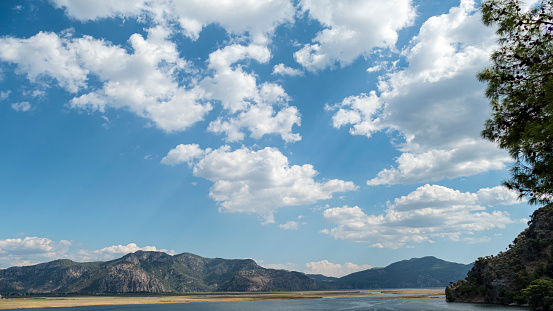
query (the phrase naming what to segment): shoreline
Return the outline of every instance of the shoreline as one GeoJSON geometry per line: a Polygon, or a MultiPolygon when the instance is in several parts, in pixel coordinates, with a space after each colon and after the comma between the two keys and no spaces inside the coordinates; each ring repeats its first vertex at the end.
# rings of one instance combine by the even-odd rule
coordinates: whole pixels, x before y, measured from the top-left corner
{"type": "Polygon", "coordinates": [[[254,293],[212,293],[173,295],[146,295],[94,296],[42,297],[38,295],[31,298],[9,298],[0,300],[0,310],[17,309],[58,308],[109,305],[165,304],[174,303],[209,302],[244,301],[283,300],[312,299],[317,299],[325,297],[369,297],[381,299],[445,299],[444,290],[440,289],[401,289],[365,290],[331,291],[274,292],[254,293]]]}

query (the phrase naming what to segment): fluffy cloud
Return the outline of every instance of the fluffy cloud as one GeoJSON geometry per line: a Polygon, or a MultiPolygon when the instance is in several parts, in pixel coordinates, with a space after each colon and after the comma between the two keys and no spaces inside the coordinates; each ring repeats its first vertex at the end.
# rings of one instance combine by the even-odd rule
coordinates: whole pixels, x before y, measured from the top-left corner
{"type": "Polygon", "coordinates": [[[204,118],[205,114],[211,110],[211,104],[202,103],[204,95],[202,90],[196,87],[188,89],[176,82],[175,75],[187,70],[187,62],[180,58],[174,43],[167,40],[170,32],[162,26],[148,29],[148,35],[146,39],[136,33],[128,40],[135,53],[129,54],[124,48],[87,36],[81,38],[61,37],[53,33],[40,33],[28,39],[18,39],[9,37],[0,39],[0,60],[17,63],[17,73],[26,74],[30,82],[48,78],[57,80],[58,85],[73,94],[87,87],[86,81],[89,75],[93,75],[103,83],[102,87],[73,98],[70,102],[71,107],[76,108],[104,112],[106,107],[125,108],[144,118],[151,120],[160,128],[168,132],[183,130],[204,118]]]}
{"type": "Polygon", "coordinates": [[[134,243],[130,243],[126,245],[115,245],[108,247],[103,248],[99,250],[79,250],[76,254],[71,256],[73,260],[84,261],[111,260],[118,258],[130,253],[133,253],[140,250],[145,251],[153,251],[164,252],[174,254],[174,251],[169,251],[165,249],[158,249],[154,246],[150,246],[140,247],[134,243]]]}
{"type": "Polygon", "coordinates": [[[326,209],[323,213],[325,220],[338,225],[330,230],[324,228],[322,232],[330,235],[337,239],[352,240],[372,243],[371,247],[384,248],[400,248],[412,243],[419,243],[438,238],[446,238],[451,240],[459,241],[463,235],[465,241],[472,243],[490,241],[485,237],[473,237],[476,233],[497,228],[504,228],[506,224],[513,223],[508,213],[500,211],[485,212],[486,206],[513,204],[517,203],[514,199],[513,194],[503,187],[485,188],[476,193],[462,192],[441,186],[428,184],[418,188],[406,196],[395,199],[381,215],[367,215],[359,206],[351,207],[346,206],[326,209]]]}
{"type": "Polygon", "coordinates": [[[148,251],[159,251],[174,254],[174,251],[169,251],[165,249],[158,249],[154,246],[139,247],[136,243],[132,243],[125,245],[116,245],[96,250],[79,250],[75,252],[71,250],[72,242],[66,240],[62,240],[58,242],[53,241],[47,238],[35,237],[26,237],[24,238],[8,239],[0,240],[0,268],[7,268],[13,266],[20,266],[33,265],[58,259],[65,258],[81,262],[86,261],[111,260],[139,250],[148,251]]]}
{"type": "Polygon", "coordinates": [[[30,110],[31,108],[31,106],[29,102],[19,102],[11,105],[12,109],[13,109],[16,111],[25,112],[30,110]]]}
{"type": "Polygon", "coordinates": [[[285,230],[297,230],[299,226],[299,223],[296,221],[287,221],[286,223],[282,224],[279,225],[279,227],[285,230]]]}
{"type": "Polygon", "coordinates": [[[76,49],[80,51],[81,59],[85,67],[89,68],[100,80],[104,81],[102,88],[75,98],[71,102],[72,107],[103,111],[105,106],[109,105],[115,108],[127,108],[140,116],[150,119],[160,128],[169,132],[183,130],[195,123],[202,120],[205,114],[211,110],[211,105],[199,103],[203,97],[203,91],[198,88],[187,89],[176,82],[175,75],[187,69],[187,63],[179,57],[175,44],[166,39],[171,33],[163,27],[157,27],[148,30],[148,35],[146,39],[136,33],[131,36],[129,42],[134,50],[134,54],[128,54],[123,48],[109,45],[102,41],[95,40],[87,37],[75,40],[76,49]]]}
{"type": "Polygon", "coordinates": [[[10,37],[6,37],[0,38],[0,60],[17,64],[16,73],[25,75],[32,82],[38,82],[48,79],[55,79],[58,85],[70,92],[75,93],[86,85],[88,70],[79,65],[77,52],[73,47],[70,40],[64,39],[53,33],[39,32],[38,34],[27,39],[22,39],[10,37]]]}
{"type": "Polygon", "coordinates": [[[467,192],[465,193],[445,187],[436,185],[427,185],[417,188],[417,190],[410,193],[406,196],[403,196],[394,200],[393,209],[398,212],[404,212],[424,209],[428,207],[437,208],[447,208],[452,207],[471,210],[483,209],[481,207],[477,206],[478,198],[477,194],[467,192]]]}
{"type": "Polygon", "coordinates": [[[503,169],[510,158],[505,152],[500,151],[493,143],[481,140],[479,133],[490,112],[484,94],[484,86],[475,79],[476,72],[488,64],[490,52],[495,45],[493,31],[482,25],[473,1],[463,0],[459,7],[452,8],[448,14],[432,17],[423,24],[417,37],[412,40],[410,47],[402,52],[409,66],[402,71],[393,71],[382,76],[378,87],[380,95],[375,92],[348,97],[330,109],[337,109],[332,121],[336,128],[350,126],[350,134],[369,136],[379,130],[396,131],[405,139],[398,147],[403,154],[396,159],[397,166],[382,170],[376,177],[368,181],[369,185],[410,183],[439,180],[445,177],[450,178],[472,175],[496,169],[503,169]]]}
{"type": "Polygon", "coordinates": [[[124,17],[127,16],[137,16],[143,12],[147,8],[146,1],[124,0],[119,1],[101,0],[92,2],[88,1],[60,0],[53,0],[52,3],[56,8],[63,8],[68,16],[83,21],[95,20],[101,18],[110,18],[118,16],[124,17]]]}
{"type": "Polygon", "coordinates": [[[169,165],[176,165],[187,162],[191,165],[194,159],[201,157],[205,154],[211,152],[211,149],[202,150],[197,144],[189,144],[187,145],[181,144],[169,151],[169,152],[161,161],[162,164],[169,165]]]}
{"type": "Polygon", "coordinates": [[[334,127],[339,129],[343,126],[352,125],[349,131],[352,135],[365,135],[370,138],[371,134],[384,128],[382,121],[379,117],[379,113],[382,109],[382,103],[374,91],[369,94],[362,94],[358,96],[351,96],[346,98],[339,104],[334,107],[326,106],[325,109],[330,110],[339,107],[337,112],[332,117],[334,127]]]}
{"type": "Polygon", "coordinates": [[[518,197],[518,194],[514,191],[512,191],[502,186],[497,186],[493,188],[483,188],[478,191],[478,196],[481,202],[488,205],[492,206],[497,205],[510,205],[522,202],[518,197]]]}
{"type": "Polygon", "coordinates": [[[274,212],[279,208],[286,206],[304,205],[331,198],[334,193],[357,190],[359,188],[351,182],[334,179],[318,182],[314,179],[318,172],[309,164],[301,165],[290,165],[287,158],[277,149],[268,147],[257,151],[251,150],[245,147],[232,151],[227,145],[212,151],[206,150],[202,153],[194,152],[194,157],[190,156],[189,150],[195,150],[194,146],[184,147],[180,146],[170,151],[167,156],[162,159],[162,163],[176,164],[186,162],[195,157],[199,158],[193,165],[193,174],[211,181],[214,183],[210,190],[210,197],[220,203],[220,211],[227,212],[241,212],[258,214],[268,223],[274,223],[274,212]],[[182,157],[178,154],[182,152],[182,157]]]}
{"type": "Polygon", "coordinates": [[[415,16],[415,9],[410,0],[385,1],[369,0],[324,0],[320,1],[302,0],[299,4],[301,11],[308,14],[310,18],[318,21],[325,29],[317,34],[312,44],[307,44],[294,54],[295,60],[307,69],[312,71],[319,70],[338,63],[343,66],[349,64],[361,55],[367,56],[374,48],[393,48],[398,38],[397,31],[411,24],[415,16]]]}
{"type": "Polygon", "coordinates": [[[227,141],[239,141],[245,138],[242,128],[248,129],[252,138],[258,139],[267,134],[279,134],[287,143],[301,140],[301,135],[292,132],[292,126],[301,124],[301,117],[297,108],[288,106],[289,97],[281,86],[273,83],[266,83],[258,85],[254,74],[245,72],[241,65],[236,65],[237,62],[248,59],[253,59],[261,63],[267,63],[272,55],[266,47],[252,44],[248,46],[238,45],[231,45],[210,54],[208,66],[215,74],[211,77],[207,77],[199,83],[208,92],[207,97],[221,102],[222,106],[229,114],[225,117],[220,117],[209,125],[208,130],[215,133],[226,134],[227,141]]]}
{"type": "Polygon", "coordinates": [[[274,75],[278,75],[287,76],[285,75],[292,76],[298,76],[303,74],[304,73],[300,70],[285,66],[283,63],[281,63],[274,66],[272,74],[274,75]]]}
{"type": "Polygon", "coordinates": [[[287,142],[297,142],[302,137],[291,129],[302,122],[298,108],[288,106],[289,97],[281,86],[273,83],[258,84],[255,75],[243,69],[242,63],[251,59],[266,64],[272,56],[266,45],[268,37],[279,24],[294,21],[295,9],[289,0],[250,1],[246,0],[225,2],[215,1],[120,1],[116,3],[100,1],[92,6],[81,1],[53,0],[54,6],[64,9],[68,16],[83,21],[117,17],[153,21],[155,27],[149,28],[147,38],[134,33],[128,41],[133,53],[123,47],[90,37],[74,38],[66,31],[62,37],[52,33],[40,33],[28,39],[21,39],[8,37],[0,39],[0,60],[15,63],[19,74],[25,74],[30,81],[46,83],[53,81],[66,90],[73,93],[86,92],[75,97],[69,102],[72,108],[104,112],[107,107],[127,109],[140,116],[152,121],[156,126],[168,132],[181,131],[202,120],[212,108],[208,100],[219,101],[224,109],[223,114],[209,124],[208,131],[225,135],[228,141],[241,141],[245,136],[244,130],[249,131],[252,138],[257,139],[268,134],[278,134],[287,142]],[[175,44],[168,39],[174,30],[175,22],[179,24],[186,35],[195,40],[205,25],[215,23],[225,28],[230,34],[249,36],[250,45],[231,44],[212,53],[207,63],[210,75],[202,77],[197,71],[192,72],[187,61],[180,58],[175,44]],[[98,88],[91,87],[87,82],[92,75],[103,84],[98,88]],[[191,81],[191,85],[185,86],[178,77],[184,75],[191,81]]]}
{"type": "Polygon", "coordinates": [[[295,10],[292,4],[289,0],[271,0],[257,1],[247,0],[229,1],[207,0],[195,0],[191,1],[173,1],[175,17],[179,20],[180,24],[190,38],[197,38],[203,26],[213,23],[216,23],[224,27],[229,33],[240,34],[250,33],[255,41],[264,41],[265,34],[271,34],[278,25],[284,23],[293,21],[295,10]]]}
{"type": "Polygon", "coordinates": [[[331,277],[340,277],[356,272],[365,270],[373,268],[368,264],[359,265],[349,262],[343,265],[337,264],[332,263],[327,260],[323,260],[318,262],[309,262],[304,265],[309,269],[304,271],[305,273],[310,274],[320,274],[331,277]]]}
{"type": "MultiPolygon", "coordinates": [[[[289,97],[281,86],[273,83],[265,83],[258,85],[255,75],[244,70],[241,62],[251,60],[266,64],[272,55],[266,46],[252,44],[246,45],[233,44],[211,53],[208,62],[209,75],[203,78],[191,69],[189,63],[180,57],[175,44],[167,39],[171,33],[167,28],[159,26],[149,29],[147,38],[135,33],[129,39],[133,54],[122,47],[87,36],[81,38],[61,37],[53,33],[40,33],[28,39],[0,38],[0,45],[5,47],[0,52],[0,60],[15,63],[19,74],[25,74],[29,80],[35,82],[50,79],[69,92],[76,93],[87,90],[84,94],[77,95],[69,102],[72,108],[103,112],[108,108],[127,109],[137,115],[152,121],[157,127],[169,132],[182,131],[202,120],[212,108],[209,100],[220,102],[224,109],[222,115],[210,123],[208,130],[216,133],[225,134],[228,141],[239,141],[245,138],[244,129],[249,130],[251,138],[258,139],[268,134],[278,134],[287,142],[299,141],[302,137],[297,133],[293,133],[293,127],[302,123],[298,108],[288,105],[289,97]],[[103,84],[96,88],[86,84],[89,76],[97,78],[103,84]],[[185,87],[178,75],[193,77],[191,84],[185,87]]],[[[13,106],[20,111],[25,107],[13,106]]]]}
{"type": "Polygon", "coordinates": [[[511,159],[507,154],[498,150],[497,146],[486,141],[467,138],[460,141],[453,141],[452,146],[442,146],[443,149],[430,149],[429,151],[413,152],[404,152],[396,159],[397,167],[393,167],[380,171],[375,178],[367,181],[367,185],[398,184],[414,183],[426,181],[436,181],[445,178],[455,178],[461,176],[467,176],[474,175],[491,170],[499,170],[505,168],[505,163],[510,161],[511,159]]]}
{"type": "Polygon", "coordinates": [[[64,240],[57,242],[51,240],[47,238],[33,237],[26,237],[24,238],[8,239],[0,240],[0,268],[6,268],[12,266],[18,266],[31,265],[45,261],[54,260],[60,258],[65,257],[72,243],[68,241],[64,240]]]}
{"type": "Polygon", "coordinates": [[[266,47],[252,44],[247,46],[235,44],[227,46],[214,52],[209,55],[208,68],[215,72],[213,77],[204,79],[202,84],[207,91],[210,92],[211,97],[221,101],[224,108],[233,113],[242,110],[246,108],[249,100],[253,100],[258,94],[256,79],[254,75],[245,72],[240,65],[233,67],[232,65],[243,60],[252,59],[262,63],[267,63],[272,55],[266,47]]]}
{"type": "Polygon", "coordinates": [[[152,1],[136,1],[132,0],[114,1],[103,0],[92,3],[85,1],[53,0],[54,5],[59,8],[63,8],[68,16],[83,21],[93,20],[101,18],[107,18],[120,17],[127,18],[131,17],[143,20],[147,17],[159,24],[164,25],[178,23],[181,27],[185,35],[194,40],[198,39],[200,33],[204,26],[211,24],[217,24],[223,27],[231,34],[243,35],[248,34],[256,41],[266,41],[266,35],[272,33],[276,27],[284,23],[293,21],[295,10],[290,0],[271,0],[257,1],[247,0],[229,1],[207,0],[173,1],[156,0],[152,1]]]}

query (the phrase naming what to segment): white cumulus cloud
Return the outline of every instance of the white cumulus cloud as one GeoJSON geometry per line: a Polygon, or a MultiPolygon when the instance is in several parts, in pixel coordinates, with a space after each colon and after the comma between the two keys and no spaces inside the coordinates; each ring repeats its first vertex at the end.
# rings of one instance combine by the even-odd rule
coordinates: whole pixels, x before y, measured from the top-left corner
{"type": "MultiPolygon", "coordinates": [[[[82,21],[88,21],[106,18],[132,18],[142,22],[152,22],[146,36],[136,33],[130,36],[127,47],[114,45],[107,41],[87,36],[74,38],[71,31],[63,31],[61,35],[46,32],[24,39],[9,37],[0,38],[0,60],[16,64],[16,73],[25,75],[31,82],[42,83],[46,86],[54,84],[76,95],[70,102],[71,108],[105,112],[107,108],[126,109],[150,121],[159,128],[167,132],[183,131],[206,117],[213,107],[211,101],[220,102],[224,109],[220,116],[208,124],[208,131],[225,135],[226,140],[231,142],[243,140],[248,131],[250,137],[257,139],[269,134],[280,135],[285,142],[295,142],[301,140],[301,136],[293,131],[293,127],[301,125],[301,116],[297,108],[288,105],[290,98],[279,84],[271,83],[258,83],[255,73],[245,69],[248,61],[254,60],[264,64],[270,60],[271,53],[267,46],[275,28],[284,23],[293,22],[296,10],[290,0],[275,0],[253,1],[249,0],[227,1],[206,0],[198,1],[99,1],[91,5],[83,1],[53,0],[53,5],[64,10],[69,17],[82,21]],[[210,24],[216,24],[225,28],[231,36],[244,36],[244,40],[235,40],[210,54],[207,63],[207,71],[192,68],[191,63],[181,58],[176,44],[170,39],[179,31],[196,41],[203,27],[210,24]],[[91,87],[88,80],[97,80],[101,83],[101,87],[91,87]]],[[[290,74],[295,72],[282,68],[290,74]]]]}
{"type": "Polygon", "coordinates": [[[168,132],[181,131],[201,120],[213,107],[208,103],[204,103],[204,91],[197,87],[187,88],[177,82],[174,75],[188,70],[188,63],[180,58],[175,44],[167,40],[171,31],[159,26],[148,30],[147,39],[136,33],[130,37],[129,42],[133,50],[132,55],[122,47],[113,45],[108,42],[87,36],[79,38],[61,37],[53,33],[40,33],[27,39],[7,37],[0,39],[0,60],[15,63],[18,74],[25,74],[30,81],[35,82],[42,79],[54,79],[59,86],[70,92],[75,93],[86,88],[88,76],[93,75],[103,82],[101,87],[75,97],[69,102],[72,108],[104,112],[106,107],[125,108],[138,115],[154,122],[156,126],[168,132]]]}
{"type": "Polygon", "coordinates": [[[431,17],[421,27],[419,33],[402,53],[408,63],[406,69],[390,72],[383,75],[376,91],[349,97],[329,109],[336,109],[332,122],[336,128],[350,126],[350,134],[370,137],[373,133],[384,130],[399,133],[404,142],[396,145],[402,153],[396,160],[396,166],[381,170],[377,176],[368,181],[369,185],[384,185],[424,182],[477,174],[491,170],[504,169],[511,158],[490,142],[482,140],[479,135],[485,120],[489,115],[489,108],[484,93],[484,85],[476,80],[476,73],[489,63],[489,55],[495,44],[493,31],[482,24],[474,2],[470,0],[463,0],[459,7],[454,7],[447,14],[431,17]]]}
{"type": "Polygon", "coordinates": [[[415,17],[415,9],[410,0],[381,1],[373,0],[300,0],[299,7],[302,12],[307,13],[310,18],[318,21],[325,29],[317,34],[312,43],[307,44],[294,54],[296,61],[309,70],[313,71],[320,70],[337,63],[343,66],[348,65],[360,56],[367,56],[376,48],[393,48],[398,38],[398,31],[412,24],[415,17]]]}
{"type": "Polygon", "coordinates": [[[201,157],[205,154],[210,152],[211,149],[202,150],[197,144],[187,144],[189,145],[180,144],[173,149],[169,151],[169,152],[163,159],[162,157],[161,163],[167,165],[177,165],[185,162],[191,164],[193,163],[194,159],[201,157]]]}
{"type": "Polygon", "coordinates": [[[53,0],[52,3],[55,7],[64,9],[66,14],[71,17],[78,20],[85,21],[94,20],[102,18],[110,18],[119,16],[123,17],[132,16],[138,16],[141,12],[147,8],[146,3],[148,1],[123,0],[117,1],[104,0],[92,1],[58,0],[53,0]]]}
{"type": "Polygon", "coordinates": [[[83,249],[76,251],[74,249],[74,243],[64,240],[57,242],[48,238],[40,237],[23,237],[25,238],[4,239],[0,240],[0,268],[6,268],[14,266],[22,266],[33,265],[60,259],[68,259],[80,262],[112,260],[123,256],[127,254],[141,250],[146,251],[158,251],[173,254],[176,252],[163,249],[159,249],[154,246],[147,246],[141,247],[134,243],[130,243],[126,245],[115,245],[96,250],[91,250],[83,249]]]}
{"type": "Polygon", "coordinates": [[[503,186],[498,186],[491,188],[483,188],[478,191],[478,196],[481,202],[488,205],[492,206],[497,205],[509,205],[516,204],[521,202],[518,197],[518,194],[514,191],[510,190],[503,186]]]}
{"type": "Polygon", "coordinates": [[[242,129],[248,129],[252,138],[258,139],[268,134],[279,134],[285,142],[298,142],[302,137],[297,133],[293,133],[293,127],[301,124],[301,117],[297,107],[288,106],[289,97],[280,85],[273,83],[265,83],[258,85],[255,74],[246,72],[237,62],[248,59],[252,59],[262,63],[268,62],[272,54],[266,47],[253,44],[247,46],[234,44],[227,46],[210,54],[208,66],[215,74],[204,79],[199,83],[207,92],[207,98],[220,101],[227,114],[218,118],[210,123],[208,130],[215,133],[226,134],[227,141],[239,141],[244,139],[245,135],[242,129]]]}
{"type": "MultiPolygon", "coordinates": [[[[290,165],[288,160],[278,149],[269,147],[256,151],[245,147],[232,151],[228,145],[211,151],[206,150],[202,153],[194,152],[197,159],[193,166],[193,175],[212,181],[213,185],[210,189],[210,197],[219,202],[221,212],[241,212],[258,214],[268,223],[274,223],[274,212],[281,207],[311,204],[321,200],[330,199],[334,193],[357,190],[358,186],[351,182],[336,179],[319,181],[314,180],[318,173],[310,164],[298,165],[290,165]]],[[[194,146],[184,147],[180,146],[170,151],[164,159],[184,159],[186,163],[191,158],[189,150],[196,150],[194,146]]],[[[179,162],[171,160],[170,164],[175,164],[179,162]]]]}
{"type": "Polygon", "coordinates": [[[0,268],[6,268],[12,266],[25,266],[66,257],[69,247],[73,244],[69,241],[63,240],[56,242],[47,238],[35,237],[26,237],[24,238],[4,239],[0,240],[0,268]]]}
{"type": "Polygon", "coordinates": [[[295,8],[289,0],[265,0],[261,1],[243,0],[224,1],[212,0],[190,0],[186,1],[144,0],[135,1],[131,0],[111,1],[107,0],[93,1],[52,0],[53,5],[64,10],[67,15],[78,20],[83,21],[117,17],[128,18],[134,18],[140,21],[150,19],[155,23],[162,25],[178,24],[186,36],[194,40],[198,39],[201,31],[206,25],[215,24],[222,26],[229,33],[235,35],[249,35],[254,41],[264,42],[280,24],[293,22],[295,8]]]}
{"type": "Polygon", "coordinates": [[[130,243],[126,245],[115,245],[107,247],[97,250],[79,250],[76,254],[71,256],[73,260],[82,261],[99,261],[110,260],[118,258],[130,253],[133,253],[140,250],[145,251],[154,251],[163,252],[171,254],[175,254],[173,251],[169,251],[165,249],[158,249],[154,246],[148,246],[140,247],[134,243],[130,243]]]}
{"type": "Polygon", "coordinates": [[[87,51],[80,54],[85,65],[104,82],[102,88],[75,98],[71,102],[72,107],[103,111],[106,105],[116,108],[126,108],[140,116],[150,119],[160,128],[168,132],[184,130],[196,122],[203,120],[205,114],[211,110],[211,105],[207,103],[202,103],[204,95],[202,89],[195,87],[187,88],[176,81],[174,75],[187,69],[187,62],[180,58],[175,44],[166,39],[171,33],[163,27],[150,28],[146,39],[136,33],[132,35],[129,41],[134,50],[134,54],[128,54],[123,48],[109,45],[104,42],[85,37],[86,38],[76,40],[77,48],[82,51],[87,51]]]}
{"type": "Polygon", "coordinates": [[[349,262],[343,265],[330,262],[327,260],[321,260],[323,261],[305,263],[305,265],[308,269],[303,272],[310,274],[320,274],[331,277],[340,277],[356,272],[365,270],[373,268],[367,264],[359,265],[349,262]]]}
{"type": "MultiPolygon", "coordinates": [[[[227,141],[239,141],[244,139],[246,130],[254,140],[269,134],[280,135],[285,142],[295,142],[301,140],[301,136],[292,129],[301,124],[301,115],[296,107],[288,105],[290,98],[280,85],[273,83],[258,84],[255,74],[245,70],[242,62],[252,60],[266,64],[272,56],[269,49],[263,45],[253,44],[247,45],[231,44],[210,54],[207,64],[209,74],[203,77],[191,68],[190,63],[180,57],[175,43],[169,40],[171,32],[168,28],[157,26],[147,30],[147,37],[135,33],[129,38],[130,52],[123,47],[87,36],[76,38],[69,36],[61,37],[53,33],[40,33],[28,39],[0,38],[0,46],[6,47],[0,50],[0,60],[15,63],[18,74],[25,74],[30,81],[37,82],[50,79],[66,90],[77,94],[68,104],[73,108],[104,113],[108,109],[126,109],[141,117],[151,121],[159,128],[167,132],[183,131],[203,119],[213,107],[209,100],[221,103],[223,110],[220,116],[209,124],[208,131],[226,135],[227,141]],[[92,87],[86,83],[93,76],[102,82],[100,87],[92,87]],[[191,78],[189,85],[184,85],[179,75],[191,78]]],[[[12,106],[19,111],[24,111],[25,106],[12,106]]]]}
{"type": "Polygon", "coordinates": [[[274,75],[291,76],[299,76],[303,74],[301,70],[293,68],[286,66],[282,63],[281,63],[274,66],[272,74],[274,75]]]}
{"type": "MultiPolygon", "coordinates": [[[[505,187],[485,188],[476,193],[464,192],[437,185],[430,185],[426,184],[405,196],[395,199],[381,215],[368,215],[358,206],[353,207],[345,206],[326,209],[323,213],[324,218],[337,226],[331,229],[323,229],[322,232],[330,235],[337,239],[360,241],[370,243],[371,247],[384,248],[398,248],[410,245],[414,243],[429,242],[433,239],[444,238],[460,242],[462,236],[471,235],[496,228],[503,228],[507,225],[514,222],[508,213],[503,211],[486,212],[486,206],[512,204],[517,203],[507,196],[505,187]]],[[[485,242],[490,240],[486,237],[480,237],[468,236],[463,239],[469,243],[485,242]]]]}
{"type": "Polygon", "coordinates": [[[54,79],[59,86],[70,92],[75,93],[86,86],[86,82],[89,71],[81,67],[78,60],[77,52],[68,39],[60,38],[57,34],[46,32],[40,32],[34,36],[24,39],[9,37],[0,38],[0,60],[17,64],[16,73],[25,75],[32,82],[40,82],[46,79],[54,79]]]}
{"type": "Polygon", "coordinates": [[[426,181],[436,181],[446,178],[455,178],[461,176],[467,176],[474,175],[491,170],[497,170],[504,169],[506,165],[511,159],[505,152],[501,151],[492,143],[478,139],[472,139],[468,138],[460,141],[453,141],[452,146],[442,146],[443,149],[431,149],[427,151],[415,152],[417,151],[408,151],[401,154],[396,160],[397,166],[381,170],[375,178],[367,181],[367,185],[382,185],[415,183],[426,181]]]}

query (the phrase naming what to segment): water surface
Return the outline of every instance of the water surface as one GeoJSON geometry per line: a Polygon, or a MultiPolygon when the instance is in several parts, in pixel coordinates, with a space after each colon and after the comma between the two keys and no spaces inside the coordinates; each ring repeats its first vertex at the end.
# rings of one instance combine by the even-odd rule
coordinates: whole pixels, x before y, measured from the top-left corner
{"type": "Polygon", "coordinates": [[[401,311],[406,310],[429,311],[445,311],[449,310],[454,311],[496,311],[503,310],[516,311],[523,310],[528,311],[528,308],[478,304],[454,303],[448,303],[441,299],[376,299],[369,297],[337,297],[335,298],[327,298],[304,300],[256,301],[226,302],[199,302],[180,304],[131,305],[107,306],[96,306],[65,308],[28,309],[32,311],[116,311],[121,310],[128,311],[132,310],[143,311],[177,311],[181,310],[186,311],[194,310],[203,311],[250,311],[257,310],[270,311],[303,310],[323,311],[328,310],[342,310],[359,311],[363,310],[386,311],[401,311]]]}

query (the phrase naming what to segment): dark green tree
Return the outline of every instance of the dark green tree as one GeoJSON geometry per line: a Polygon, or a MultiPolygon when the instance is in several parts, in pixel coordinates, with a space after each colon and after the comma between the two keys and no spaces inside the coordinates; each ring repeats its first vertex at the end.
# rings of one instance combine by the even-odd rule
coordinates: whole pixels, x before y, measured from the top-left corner
{"type": "Polygon", "coordinates": [[[486,96],[490,99],[492,115],[486,124],[481,136],[495,142],[502,148],[508,151],[515,161],[510,170],[512,179],[503,182],[507,187],[518,191],[519,195],[528,199],[530,203],[549,203],[553,201],[553,42],[553,0],[541,1],[528,11],[523,8],[520,0],[483,0],[481,6],[484,25],[497,27],[498,47],[491,55],[492,65],[478,74],[479,81],[487,82],[486,96]]]}
{"type": "Polygon", "coordinates": [[[526,289],[522,290],[523,295],[525,295],[530,306],[534,310],[553,310],[553,280],[549,278],[544,278],[533,281],[526,289]]]}

